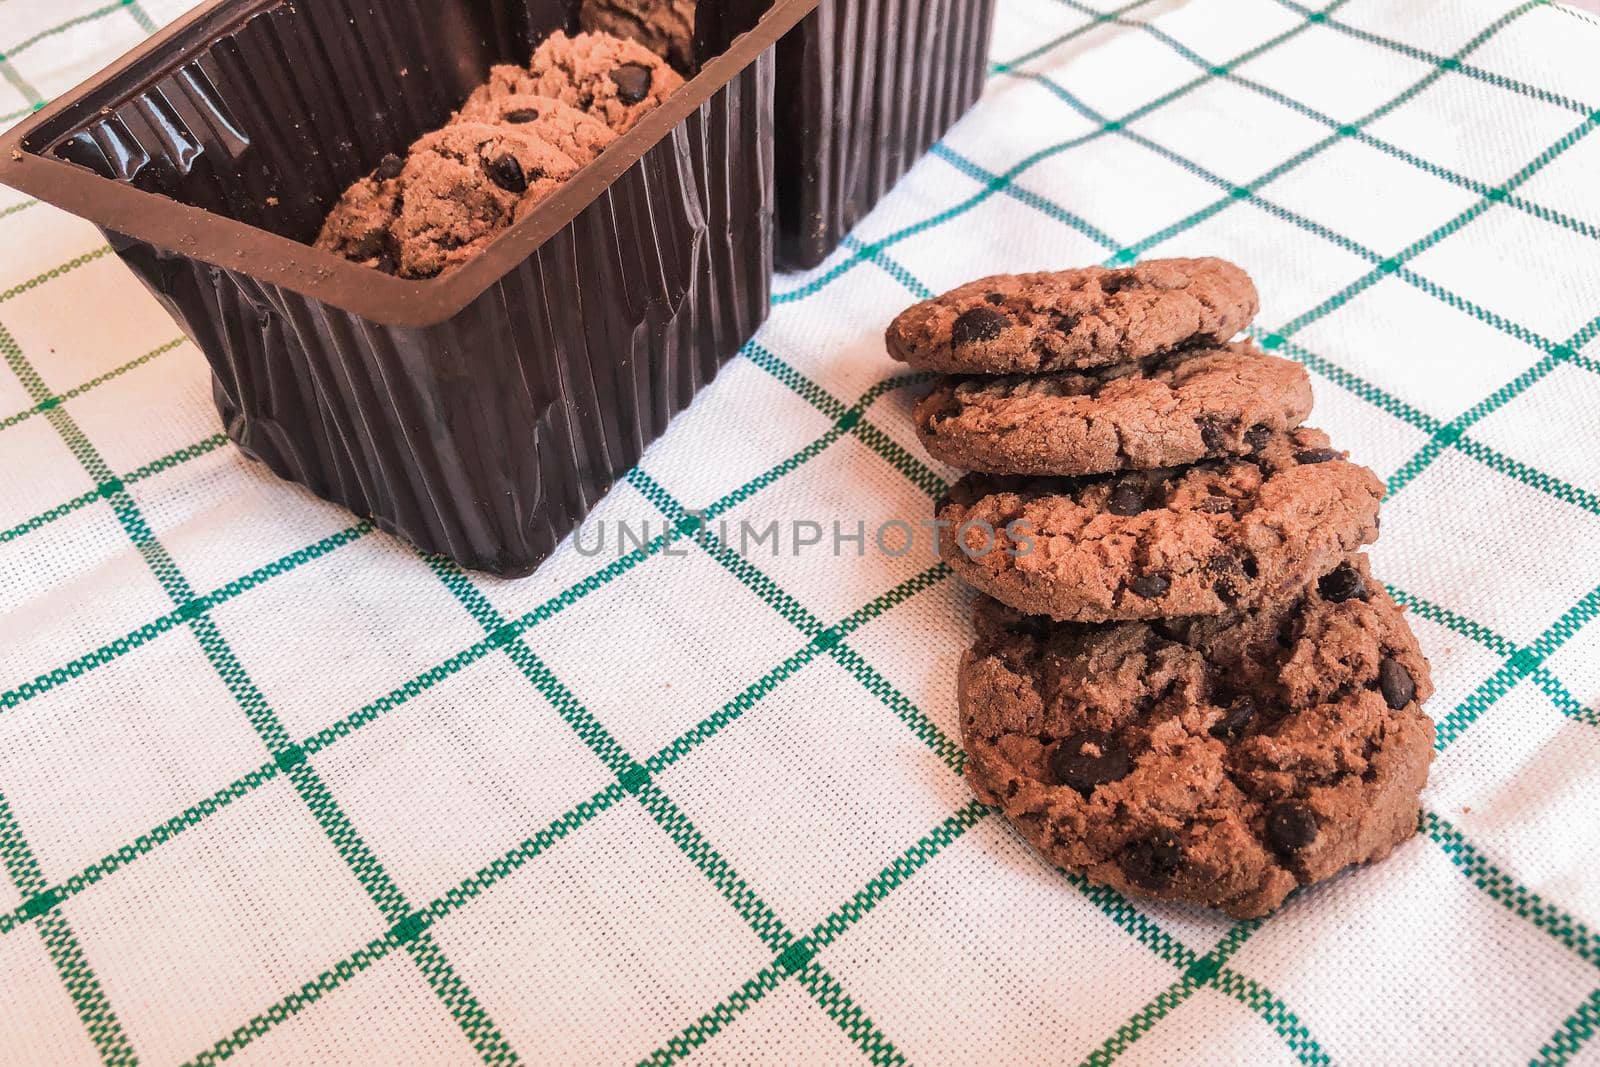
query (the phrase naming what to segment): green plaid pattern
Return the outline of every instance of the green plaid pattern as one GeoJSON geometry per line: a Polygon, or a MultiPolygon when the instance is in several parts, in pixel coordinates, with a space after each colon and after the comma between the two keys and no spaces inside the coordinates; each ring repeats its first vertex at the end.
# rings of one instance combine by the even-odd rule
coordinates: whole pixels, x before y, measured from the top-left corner
{"type": "MultiPolygon", "coordinates": [[[[1600,25],[1551,4],[1136,0],[1104,11],[1079,0],[1009,0],[1001,8],[989,94],[818,271],[780,280],[771,323],[604,503],[596,519],[652,532],[591,557],[569,545],[528,581],[494,582],[424,557],[247,463],[218,434],[204,362],[84,224],[0,189],[0,866],[0,1060],[11,1062],[645,1061],[764,1062],[1568,1062],[1600,1054],[1600,882],[1591,872],[1600,738],[1600,428],[1600,216],[1592,186],[1600,156],[1600,25]],[[919,521],[954,473],[926,461],[907,425],[917,384],[882,355],[881,328],[906,303],[983,273],[1185,254],[1233,256],[1262,280],[1261,342],[1314,372],[1319,422],[1389,480],[1385,538],[1373,554],[1435,662],[1439,750],[1420,835],[1383,865],[1298,895],[1272,920],[1242,923],[1135,901],[1045,867],[962,785],[953,678],[971,602],[924,542],[903,556],[743,553],[721,523],[919,521]]],[[[188,0],[0,0],[0,122],[24,116],[189,6],[188,0]]]]}

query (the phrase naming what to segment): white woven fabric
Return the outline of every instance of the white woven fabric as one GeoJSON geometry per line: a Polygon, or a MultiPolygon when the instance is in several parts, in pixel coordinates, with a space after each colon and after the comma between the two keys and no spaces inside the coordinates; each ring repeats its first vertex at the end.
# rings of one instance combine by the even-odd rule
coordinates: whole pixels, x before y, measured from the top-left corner
{"type": "MultiPolygon", "coordinates": [[[[874,1062],[1407,1063],[1600,1062],[1600,772],[1600,197],[1600,25],[1539,3],[1346,0],[1315,11],[1286,0],[1143,0],[1102,16],[1075,0],[1003,0],[986,98],[815,273],[779,279],[771,323],[604,503],[595,521],[663,524],[705,507],[731,523],[819,522],[826,541],[797,555],[678,541],[621,557],[566,549],[521,583],[461,576],[267,474],[220,439],[206,363],[82,221],[0,192],[0,1062],[513,1062],[874,1062]],[[961,781],[954,685],[971,599],[938,564],[925,535],[906,554],[831,552],[831,527],[922,521],[951,472],[928,462],[908,425],[915,388],[882,351],[882,328],[908,302],[983,274],[1200,253],[1234,258],[1260,281],[1262,343],[1311,366],[1320,425],[1391,483],[1374,566],[1406,604],[1434,667],[1440,740],[1421,833],[1385,863],[1302,893],[1259,925],[1129,901],[1047,868],[961,781]]],[[[72,85],[188,6],[185,0],[0,0],[0,114],[8,121],[72,85]]]]}

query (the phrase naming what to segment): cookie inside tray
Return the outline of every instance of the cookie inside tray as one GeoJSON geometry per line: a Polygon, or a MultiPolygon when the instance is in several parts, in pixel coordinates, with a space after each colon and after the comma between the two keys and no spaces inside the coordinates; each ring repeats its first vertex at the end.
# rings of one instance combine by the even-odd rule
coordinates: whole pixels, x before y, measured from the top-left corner
{"type": "MultiPolygon", "coordinates": [[[[307,244],[316,243],[330,215],[357,183],[406,165],[417,142],[435,136],[418,171],[437,184],[465,155],[462,134],[440,134],[459,120],[506,127],[484,143],[492,167],[460,188],[465,204],[456,216],[426,209],[440,245],[462,244],[413,261],[412,276],[448,269],[462,259],[466,220],[498,211],[512,223],[530,209],[523,182],[539,200],[634,122],[757,21],[771,0],[446,0],[373,4],[352,0],[305,4],[282,0],[208,11],[199,17],[205,44],[177,53],[158,50],[96,94],[95,110],[66,116],[42,151],[141,189],[307,244]],[[531,90],[566,107],[540,114],[536,131],[509,120],[538,107],[495,105],[531,90]],[[566,52],[536,70],[535,51],[559,36],[566,52]]],[[[360,208],[363,215],[382,210],[380,194],[360,208]]],[[[383,254],[351,257],[384,266],[383,254]]],[[[407,257],[389,252],[398,274],[407,257]]]]}
{"type": "Polygon", "coordinates": [[[315,242],[318,247],[380,271],[410,279],[430,279],[468,263],[509,227],[520,221],[682,85],[682,79],[665,60],[636,41],[601,32],[584,32],[571,37],[559,30],[541,43],[527,65],[499,64],[443,127],[423,135],[404,153],[387,154],[370,173],[354,182],[331,211],[315,242]]]}

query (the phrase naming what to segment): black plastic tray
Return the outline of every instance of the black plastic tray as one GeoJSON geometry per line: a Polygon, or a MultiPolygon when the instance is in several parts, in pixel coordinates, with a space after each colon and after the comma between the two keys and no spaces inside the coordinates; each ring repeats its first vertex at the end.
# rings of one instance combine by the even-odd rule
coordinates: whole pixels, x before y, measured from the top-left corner
{"type": "Polygon", "coordinates": [[[249,456],[427,550],[500,575],[525,575],[542,561],[766,318],[773,261],[773,46],[818,0],[702,0],[695,37],[699,69],[686,85],[473,262],[431,281],[388,277],[309,246],[324,216],[349,183],[447,118],[495,62],[526,62],[537,41],[557,28],[576,29],[576,0],[222,0],[193,13],[0,138],[0,181],[94,222],[208,358],[226,431],[249,456]]]}
{"type": "Polygon", "coordinates": [[[818,9],[780,43],[776,133],[780,263],[793,269],[819,265],[896,182],[977,100],[984,82],[996,0],[821,0],[818,9]]]}

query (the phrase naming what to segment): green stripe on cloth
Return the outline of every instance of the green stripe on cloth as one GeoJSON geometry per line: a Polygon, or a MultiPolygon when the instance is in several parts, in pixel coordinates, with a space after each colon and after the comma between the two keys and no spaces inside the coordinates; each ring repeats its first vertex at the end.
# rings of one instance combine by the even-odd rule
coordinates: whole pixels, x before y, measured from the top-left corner
{"type": "Polygon", "coordinates": [[[1524,887],[1488,860],[1481,851],[1474,847],[1454,825],[1434,812],[1424,810],[1421,827],[1465,877],[1492,899],[1557,940],[1592,965],[1600,968],[1600,938],[1579,920],[1524,887]]]}
{"type": "MultiPolygon", "coordinates": [[[[1397,256],[1385,257],[1312,221],[1256,195],[1255,190],[1308,159],[1408,100],[1451,68],[1441,66],[1351,126],[1309,148],[1245,186],[1237,187],[1142,135],[1115,124],[1118,132],[1213,184],[1229,189],[1229,195],[1109,258],[1108,265],[1128,260],[1244,199],[1375,264],[1378,270],[1367,276],[1365,285],[1390,272],[1445,302],[1525,342],[1553,353],[1515,383],[1448,427],[1438,427],[1431,442],[1390,480],[1390,493],[1397,492],[1461,435],[1460,431],[1516,395],[1581,345],[1573,341],[1562,347],[1401,267],[1402,263],[1456,230],[1493,204],[1507,199],[1512,189],[1600,124],[1598,111],[1502,185],[1487,192],[1476,205],[1397,256]]],[[[1540,4],[1526,2],[1462,45],[1451,59],[1456,60],[1483,45],[1511,22],[1540,4]]],[[[1561,495],[1562,483],[1519,464],[1507,463],[1500,469],[1522,470],[1525,483],[1561,495]]],[[[1103,123],[1105,118],[1045,77],[1040,79],[1046,86],[1090,120],[1103,123]]],[[[1072,225],[1069,215],[1035,194],[1023,191],[1016,198],[1072,225]]],[[[998,179],[945,148],[940,154],[953,161],[970,176],[993,183],[998,179]]],[[[1286,336],[1315,318],[1294,322],[1266,336],[1281,345],[1286,336]]],[[[1208,61],[1181,47],[1190,59],[1205,68],[1208,61]]],[[[1172,39],[1144,23],[1131,23],[1168,40],[1172,39]]],[[[1228,67],[1208,68],[1231,77],[1228,67]]],[[[1585,333],[1600,329],[1599,321],[1585,328],[1585,333]]],[[[1089,11],[1075,0],[1063,0],[1073,6],[1089,11]]],[[[1480,445],[1475,453],[1482,456],[1486,450],[1480,445]]],[[[1359,280],[1352,291],[1366,287],[1359,280]]],[[[1099,231],[1083,230],[1092,237],[1099,231]]]]}
{"type": "MultiPolygon", "coordinates": [[[[430,669],[382,698],[302,742],[301,747],[313,755],[479,659],[496,646],[485,640],[430,669]]],[[[184,621],[185,615],[180,608],[99,649],[0,696],[0,710],[17,705],[112,660],[184,621]]],[[[203,599],[207,608],[212,608],[371,532],[372,524],[363,522],[224,585],[203,599]]],[[[548,619],[667,545],[659,537],[647,550],[637,550],[568,589],[512,624],[522,631],[548,619]]],[[[716,517],[820,452],[843,431],[835,431],[705,509],[707,517],[716,517]]],[[[936,568],[864,606],[833,629],[845,635],[944,576],[943,568],[936,568]]],[[[219,434],[196,446],[181,450],[126,477],[129,484],[150,473],[221,445],[226,438],[219,434]]],[[[884,380],[867,391],[856,406],[863,408],[888,391],[923,381],[925,376],[905,376],[884,380]]],[[[757,699],[754,688],[746,691],[746,699],[757,699]]],[[[658,770],[671,762],[670,758],[650,770],[658,770]]],[[[0,933],[8,927],[0,916],[0,933]]]]}
{"type": "Polygon", "coordinates": [[[815,953],[830,945],[873,910],[895,890],[913,876],[968,830],[994,812],[974,799],[921,838],[840,907],[818,923],[805,940],[815,953]]]}
{"type": "Polygon", "coordinates": [[[1006,62],[991,64],[990,70],[994,73],[1006,73],[1091,31],[1098,26],[1114,21],[1117,17],[1146,6],[1155,0],[1131,0],[1119,7],[1107,12],[1089,11],[1093,18],[1074,29],[1042,44],[1006,62]]]}
{"type": "MultiPolygon", "coordinates": [[[[287,771],[295,789],[364,890],[391,922],[410,914],[404,897],[299,749],[293,746],[281,722],[203,608],[189,613],[188,624],[213,670],[232,694],[268,752],[287,771]]],[[[423,941],[407,945],[430,984],[444,1001],[487,1063],[508,1062],[509,1048],[439,952],[423,941]]],[[[127,490],[119,486],[107,497],[122,527],[178,610],[184,611],[197,600],[193,589],[149,527],[127,490]]],[[[52,407],[45,416],[91,478],[104,486],[115,478],[104,459],[63,407],[52,407]]],[[[49,391],[7,330],[0,325],[0,355],[37,404],[49,399],[49,391]]],[[[83,970],[91,982],[94,977],[85,964],[83,970]]]]}
{"type": "MultiPolygon", "coordinates": [[[[1530,645],[1515,649],[1501,666],[1463,700],[1456,709],[1437,720],[1436,748],[1443,751],[1490,707],[1525,678],[1540,670],[1544,660],[1589,621],[1600,613],[1600,587],[1597,587],[1566,611],[1530,645]]],[[[1567,701],[1576,704],[1568,694],[1567,701]]]]}
{"type": "Polygon", "coordinates": [[[27,114],[43,105],[44,101],[37,89],[23,77],[10,62],[0,58],[0,76],[21,94],[33,106],[7,116],[8,119],[27,114]]]}
{"type": "Polygon", "coordinates": [[[1563,1067],[1570,1062],[1584,1044],[1600,1030],[1600,989],[1597,989],[1563,1022],[1555,1035],[1539,1049],[1538,1055],[1531,1061],[1534,1067],[1563,1067]]]}
{"type": "MultiPolygon", "coordinates": [[[[633,796],[685,857],[705,876],[758,937],[782,960],[796,940],[778,917],[693,824],[692,820],[651,779],[649,769],[635,761],[573,693],[530,649],[455,564],[436,557],[428,561],[447,588],[482,627],[491,641],[501,646],[523,674],[604,764],[617,774],[620,787],[633,796]]],[[[883,1054],[893,1046],[845,995],[836,980],[819,969],[807,989],[848,1036],[873,1057],[883,1054]]],[[[671,517],[680,531],[688,534],[687,515],[679,507],[671,517]]],[[[660,496],[665,494],[637,468],[631,474],[660,496]]],[[[782,595],[774,584],[768,583],[772,596],[782,595]]]]}
{"type": "Polygon", "coordinates": [[[5,797],[0,794],[0,861],[28,908],[40,917],[36,924],[49,956],[71,999],[78,1016],[105,1062],[109,1064],[133,1064],[136,1059],[118,1018],[65,919],[57,909],[59,897],[49,893],[41,870],[5,797]]]}
{"type": "MultiPolygon", "coordinates": [[[[1329,27],[1360,41],[1377,45],[1415,59],[1458,71],[1463,75],[1530,98],[1555,105],[1581,114],[1592,110],[1591,106],[1535,86],[1461,62],[1459,55],[1444,57],[1421,48],[1355,27],[1334,17],[1327,17],[1320,21],[1329,27]]],[[[1304,16],[1309,14],[1309,9],[1293,0],[1276,0],[1283,6],[1304,16]]],[[[1541,0],[1540,6],[1548,6],[1541,0]]]]}
{"type": "Polygon", "coordinates": [[[724,1000],[690,1024],[686,1028],[640,1062],[651,1067],[665,1067],[688,1057],[722,1031],[742,1014],[779,986],[787,975],[775,965],[764,969],[724,1000]]]}
{"type": "Polygon", "coordinates": [[[1269,1024],[1303,1064],[1322,1064],[1330,1062],[1316,1041],[1283,1002],[1258,982],[1227,968],[1226,963],[1260,927],[1261,919],[1236,923],[1213,950],[1189,963],[1180,978],[1132,1016],[1084,1060],[1082,1064],[1100,1067],[1112,1063],[1147,1032],[1200,989],[1209,986],[1238,1000],[1269,1024]]]}
{"type": "MultiPolygon", "coordinates": [[[[0,220],[40,205],[40,201],[30,199],[0,209],[0,220]]],[[[5,116],[0,116],[0,122],[28,113],[24,111],[5,116]]]]}
{"type": "Polygon", "coordinates": [[[23,294],[64,276],[111,253],[110,246],[104,246],[81,254],[55,267],[0,292],[0,304],[9,301],[23,294]]]}
{"type": "MultiPolygon", "coordinates": [[[[815,965],[816,938],[824,934],[830,943],[923,865],[936,853],[984,815],[985,808],[963,808],[928,836],[902,862],[869,885],[868,899],[856,906],[839,932],[819,929],[798,941],[787,934],[714,849],[649,780],[648,776],[688,754],[696,746],[751,709],[813,657],[829,652],[948,765],[960,768],[960,749],[927,720],[924,714],[843,641],[861,624],[948,577],[942,567],[935,567],[888,592],[830,628],[757,568],[744,566],[731,553],[700,544],[799,630],[800,647],[730,702],[640,765],[616,747],[618,781],[424,909],[402,912],[388,935],[371,943],[219,1043],[198,1061],[207,1063],[232,1053],[269,1028],[340,986],[353,975],[404,944],[426,974],[433,963],[427,929],[438,917],[460,906],[522,864],[529,862],[601,811],[632,795],[657,806],[665,830],[777,953],[776,961],[666,1044],[658,1055],[670,1060],[686,1054],[787,978],[796,976],[840,1028],[877,1062],[899,1062],[900,1052],[833,979],[815,965]]],[[[1259,983],[1226,967],[1225,961],[1257,926],[1241,923],[1214,952],[1199,957],[1118,896],[1077,879],[1068,879],[1131,935],[1163,959],[1183,969],[1183,978],[1113,1037],[1094,1062],[1110,1059],[1171,1010],[1175,1003],[1208,983],[1245,1004],[1267,1021],[1302,1062],[1324,1062],[1326,1058],[1286,1005],[1259,983]]],[[[521,633],[557,615],[560,611],[693,531],[686,530],[664,538],[592,575],[520,618],[504,621],[473,611],[483,621],[495,621],[484,638],[297,746],[307,756],[331,746],[481,657],[506,649],[533,682],[561,697],[556,703],[580,735],[590,719],[560,679],[528,652],[517,652],[521,633]]],[[[1100,232],[1091,223],[1014,184],[1015,178],[1039,160],[1113,132],[1125,133],[1120,124],[1157,109],[1217,75],[1209,73],[1130,113],[1130,118],[1108,122],[1090,136],[1040,151],[1011,171],[996,176],[944,147],[937,151],[944,160],[981,185],[978,194],[878,242],[848,244],[843,259],[817,279],[776,299],[789,302],[819,292],[861,262],[873,262],[915,295],[928,291],[914,275],[887,253],[892,244],[957,217],[999,190],[1060,222],[1087,234],[1100,232]]],[[[819,439],[712,506],[710,514],[725,512],[803,466],[848,433],[855,436],[924,492],[937,494],[943,482],[864,418],[873,400],[887,390],[914,383],[914,379],[892,379],[880,384],[850,407],[770,352],[754,345],[745,355],[827,415],[834,425],[819,439]]],[[[1442,424],[1292,342],[1282,332],[1276,335],[1285,350],[1343,387],[1429,433],[1431,451],[1414,463],[1409,478],[1447,448],[1454,447],[1501,474],[1512,477],[1592,514],[1595,495],[1466,438],[1458,421],[1442,424]]],[[[1507,661],[1486,687],[1463,705],[1476,718],[1522,677],[1532,678],[1566,714],[1582,722],[1576,702],[1542,661],[1600,610],[1599,589],[1569,610],[1532,645],[1521,649],[1485,627],[1438,608],[1434,619],[1481,642],[1507,661]]],[[[282,764],[288,762],[291,776],[308,767],[279,728],[267,746],[276,758],[139,839],[67,883],[81,888],[132,862],[264,782],[285,773],[282,764]]],[[[116,479],[106,470],[95,476],[101,487],[61,514],[106,498],[132,540],[164,582],[183,595],[174,597],[175,611],[148,626],[177,626],[185,609],[201,612],[214,604],[187,591],[181,576],[122,489],[132,476],[116,479]]],[[[1454,829],[1447,842],[1433,837],[1478,888],[1560,941],[1566,928],[1556,914],[1527,902],[1540,900],[1491,866],[1454,829]]],[[[1403,267],[1403,262],[1361,249],[1367,260],[1442,301],[1557,357],[1553,344],[1489,309],[1470,304],[1403,267]]],[[[429,980],[490,1062],[501,1062],[512,1056],[451,973],[442,969],[429,980]]],[[[1575,1012],[1547,1048],[1568,1056],[1593,1032],[1593,1001],[1575,1012]]],[[[1566,217],[1525,200],[1507,188],[1473,188],[1488,202],[1502,203],[1593,237],[1566,217]]],[[[659,490],[651,500],[670,519],[681,524],[688,514],[641,469],[629,478],[643,490],[659,490]]],[[[342,840],[352,866],[364,869],[368,878],[379,879],[380,868],[372,869],[360,844],[335,823],[329,837],[342,840]]],[[[105,253],[103,249],[0,294],[0,302],[56,278],[105,253]]],[[[1445,77],[1451,70],[1499,85],[1511,93],[1527,89],[1460,64],[1440,62],[1432,77],[1445,77]]],[[[1332,24],[1325,12],[1339,7],[1338,3],[1318,13],[1291,5],[1307,17],[1305,23],[1252,51],[1256,54],[1315,23],[1332,24]]],[[[1308,218],[1300,228],[1352,251],[1360,247],[1308,218]]],[[[0,934],[34,923],[24,907],[0,918],[0,934]]],[[[1591,371],[1600,369],[1575,351],[1580,345],[1571,343],[1559,358],[1591,371]]],[[[1099,14],[1067,37],[1110,20],[1140,5],[1131,3],[1113,13],[1099,14]]],[[[235,682],[242,707],[257,700],[246,680],[235,682]]],[[[262,700],[254,710],[261,728],[271,733],[270,711],[262,700]]],[[[1398,148],[1394,157],[1425,170],[1430,165],[1398,148]]],[[[1474,39],[1480,43],[1529,5],[1525,5],[1474,39]]],[[[138,645],[125,643],[102,653],[104,663],[138,645]]],[[[1230,195],[1211,212],[1225,210],[1233,199],[1250,199],[1256,190],[1249,188],[1245,197],[1230,195]]],[[[65,438],[75,427],[52,416],[50,421],[65,438]]],[[[1486,207],[1461,221],[1453,232],[1472,223],[1490,209],[1486,207]]],[[[221,643],[215,651],[225,667],[230,654],[221,643]]],[[[26,532],[42,529],[52,520],[41,517],[26,532]]],[[[1526,382],[1499,402],[1503,404],[1528,386],[1526,382]]],[[[327,799],[313,788],[313,807],[327,799]]],[[[1538,364],[1523,375],[1549,373],[1538,364]]],[[[1130,251],[1108,246],[1119,260],[1130,251]]],[[[197,636],[211,625],[202,617],[197,636]]],[[[93,455],[76,448],[82,461],[93,455]]],[[[256,585],[274,575],[260,573],[256,585]]],[[[1455,722],[1463,730],[1472,718],[1455,722]]],[[[174,457],[168,467],[187,461],[174,457]]],[[[1421,600],[1412,602],[1425,615],[1421,600]]],[[[390,900],[397,912],[403,902],[390,900]]],[[[485,606],[474,601],[468,611],[485,606]]],[[[290,562],[278,574],[298,565],[290,562]]],[[[141,17],[134,4],[129,13],[141,17]]],[[[1179,156],[1168,159],[1183,166],[1179,156]]],[[[46,401],[36,394],[35,405],[46,401]]]]}
{"type": "Polygon", "coordinates": [[[1326,1067],[1333,1062],[1315,1039],[1289,1008],[1274,994],[1259,982],[1222,966],[1211,984],[1217,989],[1248,1007],[1271,1025],[1302,1064],[1312,1067],[1326,1067]]]}
{"type": "MultiPolygon", "coordinates": [[[[1484,196],[1497,195],[1511,206],[1593,239],[1600,237],[1600,228],[1556,210],[1499,191],[1495,188],[1425,160],[1368,133],[1363,127],[1382,117],[1439,79],[1445,70],[1469,71],[1460,61],[1487,41],[1504,26],[1498,24],[1479,34],[1450,57],[1427,56],[1436,68],[1387,104],[1352,123],[1343,123],[1232,69],[1230,65],[1216,65],[1149,22],[1116,18],[1114,23],[1141,29],[1202,70],[1221,72],[1217,75],[1278,103],[1335,131],[1337,136],[1310,147],[1273,171],[1242,187],[1251,193],[1346,137],[1401,160],[1436,177],[1484,196]]],[[[1495,79],[1472,67],[1472,75],[1514,91],[1530,89],[1508,79],[1495,79]]],[[[1550,102],[1588,116],[1595,108],[1551,95],[1550,102]]],[[[1541,5],[1528,4],[1505,17],[1504,25],[1541,5]]],[[[1314,13],[1300,5],[1277,0],[1307,18],[1314,13]]],[[[1076,0],[1061,0],[1069,6],[1089,13],[1094,10],[1076,0]]],[[[1314,21],[1335,26],[1336,20],[1318,14],[1314,21]]],[[[1212,207],[1211,212],[1227,205],[1225,200],[1212,207]]],[[[1349,30],[1343,23],[1337,23],[1338,28],[1349,30]]]]}
{"type": "Polygon", "coordinates": [[[869,1062],[878,1066],[906,1064],[907,1060],[898,1050],[890,1039],[883,1033],[851,998],[840,983],[813,962],[798,973],[798,981],[836,1024],[865,1054],[869,1062]]]}
{"type": "MultiPolygon", "coordinates": [[[[723,544],[708,527],[699,527],[694,540],[714,559],[812,642],[823,647],[854,677],[891,710],[952,767],[960,767],[959,747],[875,669],[849,649],[844,642],[844,635],[826,626],[802,605],[746,559],[723,544]]],[[[641,468],[636,468],[628,474],[628,480],[670,521],[681,526],[694,523],[689,513],[641,468]]]]}
{"type": "MultiPolygon", "coordinates": [[[[0,114],[0,123],[8,123],[29,114],[43,107],[43,102],[26,108],[10,112],[4,114],[0,114]]],[[[0,65],[0,73],[4,73],[4,67],[0,65]]]]}
{"type": "MultiPolygon", "coordinates": [[[[847,258],[810,282],[774,297],[774,304],[790,303],[814,295],[859,264],[870,261],[875,254],[899,242],[930,230],[964,214],[996,193],[1003,191],[1018,177],[1039,163],[1104,136],[1183,97],[1211,81],[1214,76],[1209,72],[1155,98],[1088,134],[1034,152],[991,181],[982,191],[952,208],[873,242],[864,242],[847,258]]],[[[1241,63],[1265,53],[1305,31],[1314,23],[1305,21],[1264,41],[1229,60],[1229,64],[1241,63]]],[[[1334,0],[1322,11],[1332,11],[1349,0],[1334,0]]],[[[935,155],[943,146],[935,146],[935,155]]],[[[1015,76],[1038,77],[1024,74],[1015,76]]]]}
{"type": "MultiPolygon", "coordinates": [[[[1270,993],[1266,993],[1265,998],[1247,999],[1241,1002],[1262,1012],[1271,1012],[1272,1016],[1267,1019],[1296,1053],[1308,1062],[1322,1062],[1324,1055],[1314,1039],[1307,1033],[1302,1033],[1303,1029],[1288,1010],[1278,1005],[1270,993]]],[[[880,253],[865,256],[865,258],[878,264],[915,294],[927,291],[899,265],[885,266],[880,253]]],[[[1133,1032],[1116,1034],[1106,1048],[1115,1047],[1116,1051],[1106,1052],[1112,1059],[1144,1030],[1135,1027],[1133,1032]]],[[[1526,4],[1523,8],[1502,19],[1494,28],[1496,29],[1508,23],[1515,17],[1532,6],[1526,4]]],[[[1487,31],[1476,37],[1469,47],[1476,47],[1492,35],[1487,31]]],[[[1152,1025],[1165,1014],[1164,1010],[1157,1014],[1144,1017],[1148,1025],[1152,1025]]],[[[1492,698],[1475,711],[1474,715],[1497,699],[1501,692],[1495,692],[1492,698]]],[[[1182,993],[1166,1010],[1187,997],[1188,993],[1182,993]]],[[[1600,602],[1597,602],[1595,610],[1600,612],[1600,602]]],[[[1113,256],[1111,262],[1115,262],[1121,256],[1113,256]]],[[[1274,335],[1282,344],[1283,338],[1279,335],[1274,335]]],[[[1441,733],[1441,746],[1445,742],[1441,733]]],[[[991,186],[996,183],[991,178],[991,186]]],[[[1211,974],[1208,980],[1216,976],[1211,974]]]]}
{"type": "Polygon", "coordinates": [[[152,34],[159,28],[153,19],[147,14],[138,0],[122,0],[127,11],[141,29],[147,34],[152,34]]]}
{"type": "Polygon", "coordinates": [[[371,522],[357,524],[259,568],[203,596],[194,598],[170,612],[102,646],[13,689],[0,693],[0,712],[17,706],[109,663],[187,621],[198,611],[208,611],[306,563],[316,560],[363,537],[374,529],[371,522]]]}
{"type": "Polygon", "coordinates": [[[1201,983],[1186,975],[1164,990],[1123,1024],[1095,1050],[1082,1061],[1082,1067],[1105,1067],[1113,1062],[1135,1042],[1201,988],[1201,983]]]}
{"type": "Polygon", "coordinates": [[[132,0],[115,0],[117,1],[95,10],[89,11],[37,32],[30,36],[0,49],[0,60],[11,60],[25,50],[44,40],[78,26],[95,21],[107,15],[128,8],[132,0]]]}
{"type": "Polygon", "coordinates": [[[675,1062],[699,1047],[791,975],[814,975],[806,987],[839,1027],[870,1055],[893,1055],[892,1046],[813,959],[892,891],[920,869],[990,811],[974,800],[915,843],[853,898],[823,921],[774,964],[747,981],[642,1062],[662,1064],[675,1062]]]}
{"type": "MultiPolygon", "coordinates": [[[[1445,238],[1457,232],[1495,205],[1499,198],[1486,196],[1425,236],[1384,261],[1376,269],[1283,326],[1277,332],[1285,336],[1295,333],[1347,303],[1356,295],[1385,277],[1397,273],[1399,268],[1445,238]]],[[[1508,193],[1522,184],[1593,130],[1600,122],[1600,115],[1591,115],[1525,166],[1499,187],[1508,193]]],[[[1554,343],[1537,337],[1529,331],[1515,332],[1515,326],[1502,326],[1510,334],[1549,351],[1555,347],[1554,343]]],[[[1492,325],[1501,326],[1501,322],[1487,320],[1492,325]]]]}
{"type": "Polygon", "coordinates": [[[261,1014],[255,1016],[209,1048],[185,1062],[192,1067],[212,1067],[225,1061],[277,1025],[317,1002],[375,963],[389,955],[396,945],[391,934],[369,943],[350,957],[308,982],[261,1014]]]}
{"type": "MultiPolygon", "coordinates": [[[[61,883],[46,890],[53,898],[65,900],[99,882],[111,874],[204,821],[208,817],[278,776],[281,770],[276,760],[270,760],[254,771],[226,786],[61,883]]],[[[36,917],[25,901],[11,912],[0,916],[0,935],[36,917]]]]}
{"type": "Polygon", "coordinates": [[[64,392],[52,395],[34,406],[0,419],[0,431],[7,429],[47,410],[57,404],[67,402],[92,390],[181,346],[187,339],[178,337],[140,356],[64,392]]]}

